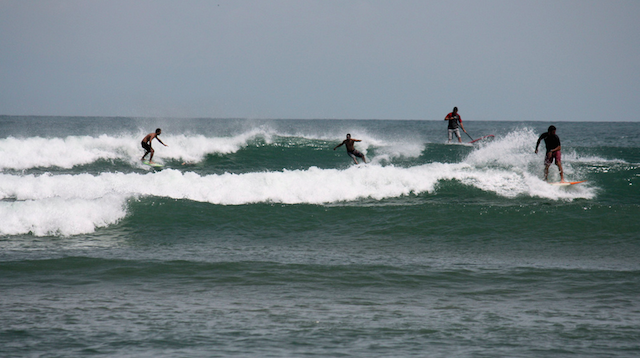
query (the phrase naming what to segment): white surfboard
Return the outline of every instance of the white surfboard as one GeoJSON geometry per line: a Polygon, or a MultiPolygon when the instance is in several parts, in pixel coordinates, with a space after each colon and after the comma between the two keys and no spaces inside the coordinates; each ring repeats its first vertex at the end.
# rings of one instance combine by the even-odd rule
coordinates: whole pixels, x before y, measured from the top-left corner
{"type": "Polygon", "coordinates": [[[150,162],[149,160],[145,160],[141,162],[144,164],[155,168],[162,168],[163,166],[164,165],[154,162],[150,162]]]}

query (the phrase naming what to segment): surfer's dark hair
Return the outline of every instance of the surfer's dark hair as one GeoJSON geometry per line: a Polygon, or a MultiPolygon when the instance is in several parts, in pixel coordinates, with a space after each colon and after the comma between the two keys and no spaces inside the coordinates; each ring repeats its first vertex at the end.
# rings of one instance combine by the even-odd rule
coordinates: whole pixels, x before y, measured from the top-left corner
{"type": "Polygon", "coordinates": [[[556,130],[556,127],[552,125],[550,127],[549,125],[548,132],[550,132],[556,130]]]}
{"type": "Polygon", "coordinates": [[[157,133],[161,132],[161,128],[157,128],[155,132],[156,133],[157,133]]]}
{"type": "Polygon", "coordinates": [[[455,106],[453,109],[453,112],[457,112],[458,110],[457,106],[456,108],[455,106]]]}

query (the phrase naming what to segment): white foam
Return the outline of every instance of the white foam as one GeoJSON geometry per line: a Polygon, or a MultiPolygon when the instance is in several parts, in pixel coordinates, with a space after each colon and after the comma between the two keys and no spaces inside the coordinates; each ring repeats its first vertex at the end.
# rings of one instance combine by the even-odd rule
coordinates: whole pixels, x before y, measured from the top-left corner
{"type": "Polygon", "coordinates": [[[498,168],[476,167],[467,163],[432,163],[408,168],[373,165],[352,166],[344,170],[311,168],[300,170],[237,174],[205,175],[169,169],[148,174],[128,173],[105,173],[95,176],[87,174],[75,175],[16,175],[0,174],[0,199],[5,199],[0,205],[0,235],[32,233],[36,235],[73,235],[92,232],[97,228],[114,224],[126,215],[125,203],[128,199],[149,196],[183,199],[222,205],[238,205],[255,203],[320,204],[359,200],[368,198],[378,200],[416,194],[437,192],[438,183],[447,180],[456,180],[464,184],[508,198],[521,196],[571,200],[577,198],[594,198],[595,190],[587,185],[571,190],[549,185],[530,173],[498,168]]]}
{"type": "MultiPolygon", "coordinates": [[[[322,204],[370,199],[379,200],[423,193],[436,193],[441,182],[452,180],[505,198],[534,197],[555,200],[592,199],[597,189],[588,183],[570,187],[551,186],[541,179],[544,166],[542,155],[533,153],[537,136],[528,128],[479,145],[461,163],[430,163],[406,168],[377,164],[397,156],[419,156],[425,143],[406,144],[367,140],[357,147],[365,153],[369,145],[376,145],[377,156],[371,164],[354,166],[344,169],[323,169],[312,167],[302,170],[289,170],[235,174],[204,175],[170,169],[143,174],[135,173],[114,173],[66,175],[22,175],[0,174],[0,223],[0,236],[31,233],[35,235],[77,235],[116,223],[126,216],[126,200],[149,196],[190,200],[220,205],[239,205],[255,203],[322,204]]],[[[25,168],[39,166],[67,167],[96,160],[118,158],[137,161],[140,155],[137,137],[116,137],[103,135],[98,137],[68,137],[64,139],[29,138],[23,140],[8,138],[1,141],[0,168],[25,168]],[[11,154],[20,156],[17,160],[11,154]]],[[[169,147],[161,147],[163,157],[197,160],[208,153],[234,153],[257,137],[271,142],[273,134],[265,129],[256,129],[234,137],[213,139],[199,135],[179,135],[162,137],[169,147]]],[[[566,176],[576,175],[570,162],[564,164],[566,176]]],[[[601,158],[589,157],[581,159],[596,162],[601,158]]]]}
{"type": "MultiPolygon", "coordinates": [[[[262,202],[274,202],[290,204],[317,204],[356,200],[365,198],[382,199],[435,191],[437,184],[444,180],[457,180],[465,184],[506,197],[514,197],[519,195],[556,198],[557,188],[550,186],[535,176],[528,173],[520,174],[510,170],[490,168],[475,168],[466,163],[432,163],[408,168],[390,166],[368,165],[352,166],[343,170],[312,167],[304,170],[291,170],[237,174],[204,175],[170,169],[147,174],[129,173],[105,173],[95,176],[87,174],[75,175],[29,175],[23,176],[0,174],[0,199],[29,200],[41,200],[53,198],[95,200],[114,195],[121,197],[155,196],[198,201],[226,205],[235,205],[262,202]]],[[[591,193],[582,191],[572,191],[566,198],[591,198],[591,193]]]]}
{"type": "Polygon", "coordinates": [[[114,159],[122,156],[123,152],[128,146],[124,138],[116,138],[102,135],[98,137],[80,136],[73,136],[65,138],[49,138],[33,137],[25,139],[18,139],[11,137],[0,140],[0,169],[16,169],[20,170],[37,167],[50,167],[55,166],[63,168],[70,168],[76,165],[88,164],[99,159],[114,159]]]}
{"type": "Polygon", "coordinates": [[[69,236],[94,232],[96,228],[105,227],[116,223],[126,215],[124,197],[107,196],[96,200],[71,199],[60,197],[55,197],[38,200],[17,201],[13,202],[4,201],[0,203],[0,235],[15,235],[31,233],[36,236],[58,235],[69,236]]]}
{"type": "MultiPolygon", "coordinates": [[[[33,137],[21,139],[11,137],[0,140],[0,171],[8,169],[23,170],[34,168],[49,168],[56,167],[69,169],[75,166],[90,164],[99,160],[119,160],[135,165],[144,152],[139,143],[144,136],[142,132],[135,135],[70,136],[63,138],[51,138],[33,137]]],[[[166,147],[154,141],[153,145],[156,152],[155,159],[165,159],[186,162],[198,162],[203,160],[206,155],[213,154],[223,155],[237,152],[257,139],[263,140],[268,144],[272,144],[275,137],[327,141],[337,145],[344,139],[339,137],[328,137],[324,134],[319,135],[278,133],[264,125],[229,137],[208,137],[200,134],[190,135],[181,134],[175,135],[163,134],[162,139],[166,147]]],[[[357,149],[366,155],[371,147],[377,148],[377,158],[368,158],[380,163],[385,161],[389,162],[398,157],[415,158],[420,156],[424,148],[424,143],[407,143],[406,138],[396,142],[381,140],[362,131],[359,136],[353,136],[363,141],[356,143],[357,149]]]]}
{"type": "MultiPolygon", "coordinates": [[[[33,137],[22,139],[11,137],[0,140],[0,170],[9,169],[21,170],[40,167],[57,167],[69,169],[75,166],[89,164],[99,160],[120,160],[136,164],[144,152],[140,144],[143,134],[135,136],[131,135],[116,136],[102,135],[97,137],[87,136],[69,136],[65,138],[49,138],[33,137]]],[[[200,161],[206,154],[224,154],[233,153],[247,146],[248,142],[256,138],[260,137],[269,142],[273,133],[260,129],[256,129],[231,137],[206,137],[202,135],[163,135],[162,139],[167,148],[154,141],[153,145],[157,155],[165,158],[186,161],[200,161]]]]}
{"type": "Polygon", "coordinates": [[[384,146],[380,147],[376,152],[376,157],[372,159],[372,163],[378,163],[391,162],[397,158],[418,158],[422,153],[425,147],[424,143],[410,143],[399,142],[395,143],[389,143],[384,146]]]}
{"type": "MultiPolygon", "coordinates": [[[[263,138],[267,144],[272,142],[273,133],[259,129],[255,129],[232,137],[206,137],[202,135],[191,135],[193,136],[181,135],[167,136],[166,141],[163,137],[163,142],[169,146],[161,147],[162,157],[172,159],[184,161],[195,162],[201,161],[207,154],[227,154],[234,153],[247,146],[250,141],[259,138],[263,138]]],[[[158,148],[157,143],[154,147],[158,148]]]]}

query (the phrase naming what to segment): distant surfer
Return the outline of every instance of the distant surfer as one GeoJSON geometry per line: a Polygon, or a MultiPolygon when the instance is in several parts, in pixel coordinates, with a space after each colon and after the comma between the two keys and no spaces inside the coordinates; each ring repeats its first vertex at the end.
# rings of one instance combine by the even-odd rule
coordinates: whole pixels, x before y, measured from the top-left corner
{"type": "Polygon", "coordinates": [[[448,142],[450,143],[454,133],[458,139],[459,143],[461,143],[461,137],[459,127],[466,133],[460,116],[458,113],[458,108],[454,107],[452,112],[447,115],[444,120],[449,121],[448,126],[448,142]]]}
{"type": "Polygon", "coordinates": [[[546,147],[546,153],[544,162],[545,166],[544,173],[544,180],[547,181],[548,177],[549,167],[553,162],[554,160],[559,169],[560,179],[561,177],[561,182],[564,182],[563,170],[561,162],[561,145],[559,137],[556,134],[556,127],[552,125],[548,128],[548,131],[540,135],[537,141],[535,151],[536,155],[538,152],[538,147],[542,139],[544,139],[546,147]]]}
{"type": "Polygon", "coordinates": [[[158,140],[159,142],[165,146],[168,146],[162,142],[158,136],[162,132],[160,128],[157,128],[155,132],[156,133],[150,133],[145,136],[142,141],[141,144],[145,152],[141,159],[143,162],[147,154],[151,153],[149,160],[150,163],[153,163],[152,160],[154,154],[154,150],[151,145],[151,143],[154,138],[158,140]]]}
{"type": "Polygon", "coordinates": [[[360,142],[361,140],[356,139],[352,139],[350,134],[346,134],[346,139],[341,143],[335,147],[334,146],[334,150],[343,145],[345,145],[347,150],[348,155],[354,160],[355,164],[359,164],[356,158],[358,157],[363,159],[364,163],[366,163],[366,159],[364,155],[362,153],[355,149],[354,144],[354,142],[360,142]]]}

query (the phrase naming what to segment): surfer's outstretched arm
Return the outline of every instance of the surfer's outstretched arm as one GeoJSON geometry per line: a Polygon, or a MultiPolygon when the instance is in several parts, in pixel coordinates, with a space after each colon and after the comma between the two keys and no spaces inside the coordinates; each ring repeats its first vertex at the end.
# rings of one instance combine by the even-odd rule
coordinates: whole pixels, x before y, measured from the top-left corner
{"type": "Polygon", "coordinates": [[[159,142],[165,146],[169,146],[165,144],[160,140],[160,138],[156,136],[155,138],[159,141],[157,142],[159,142]]]}

